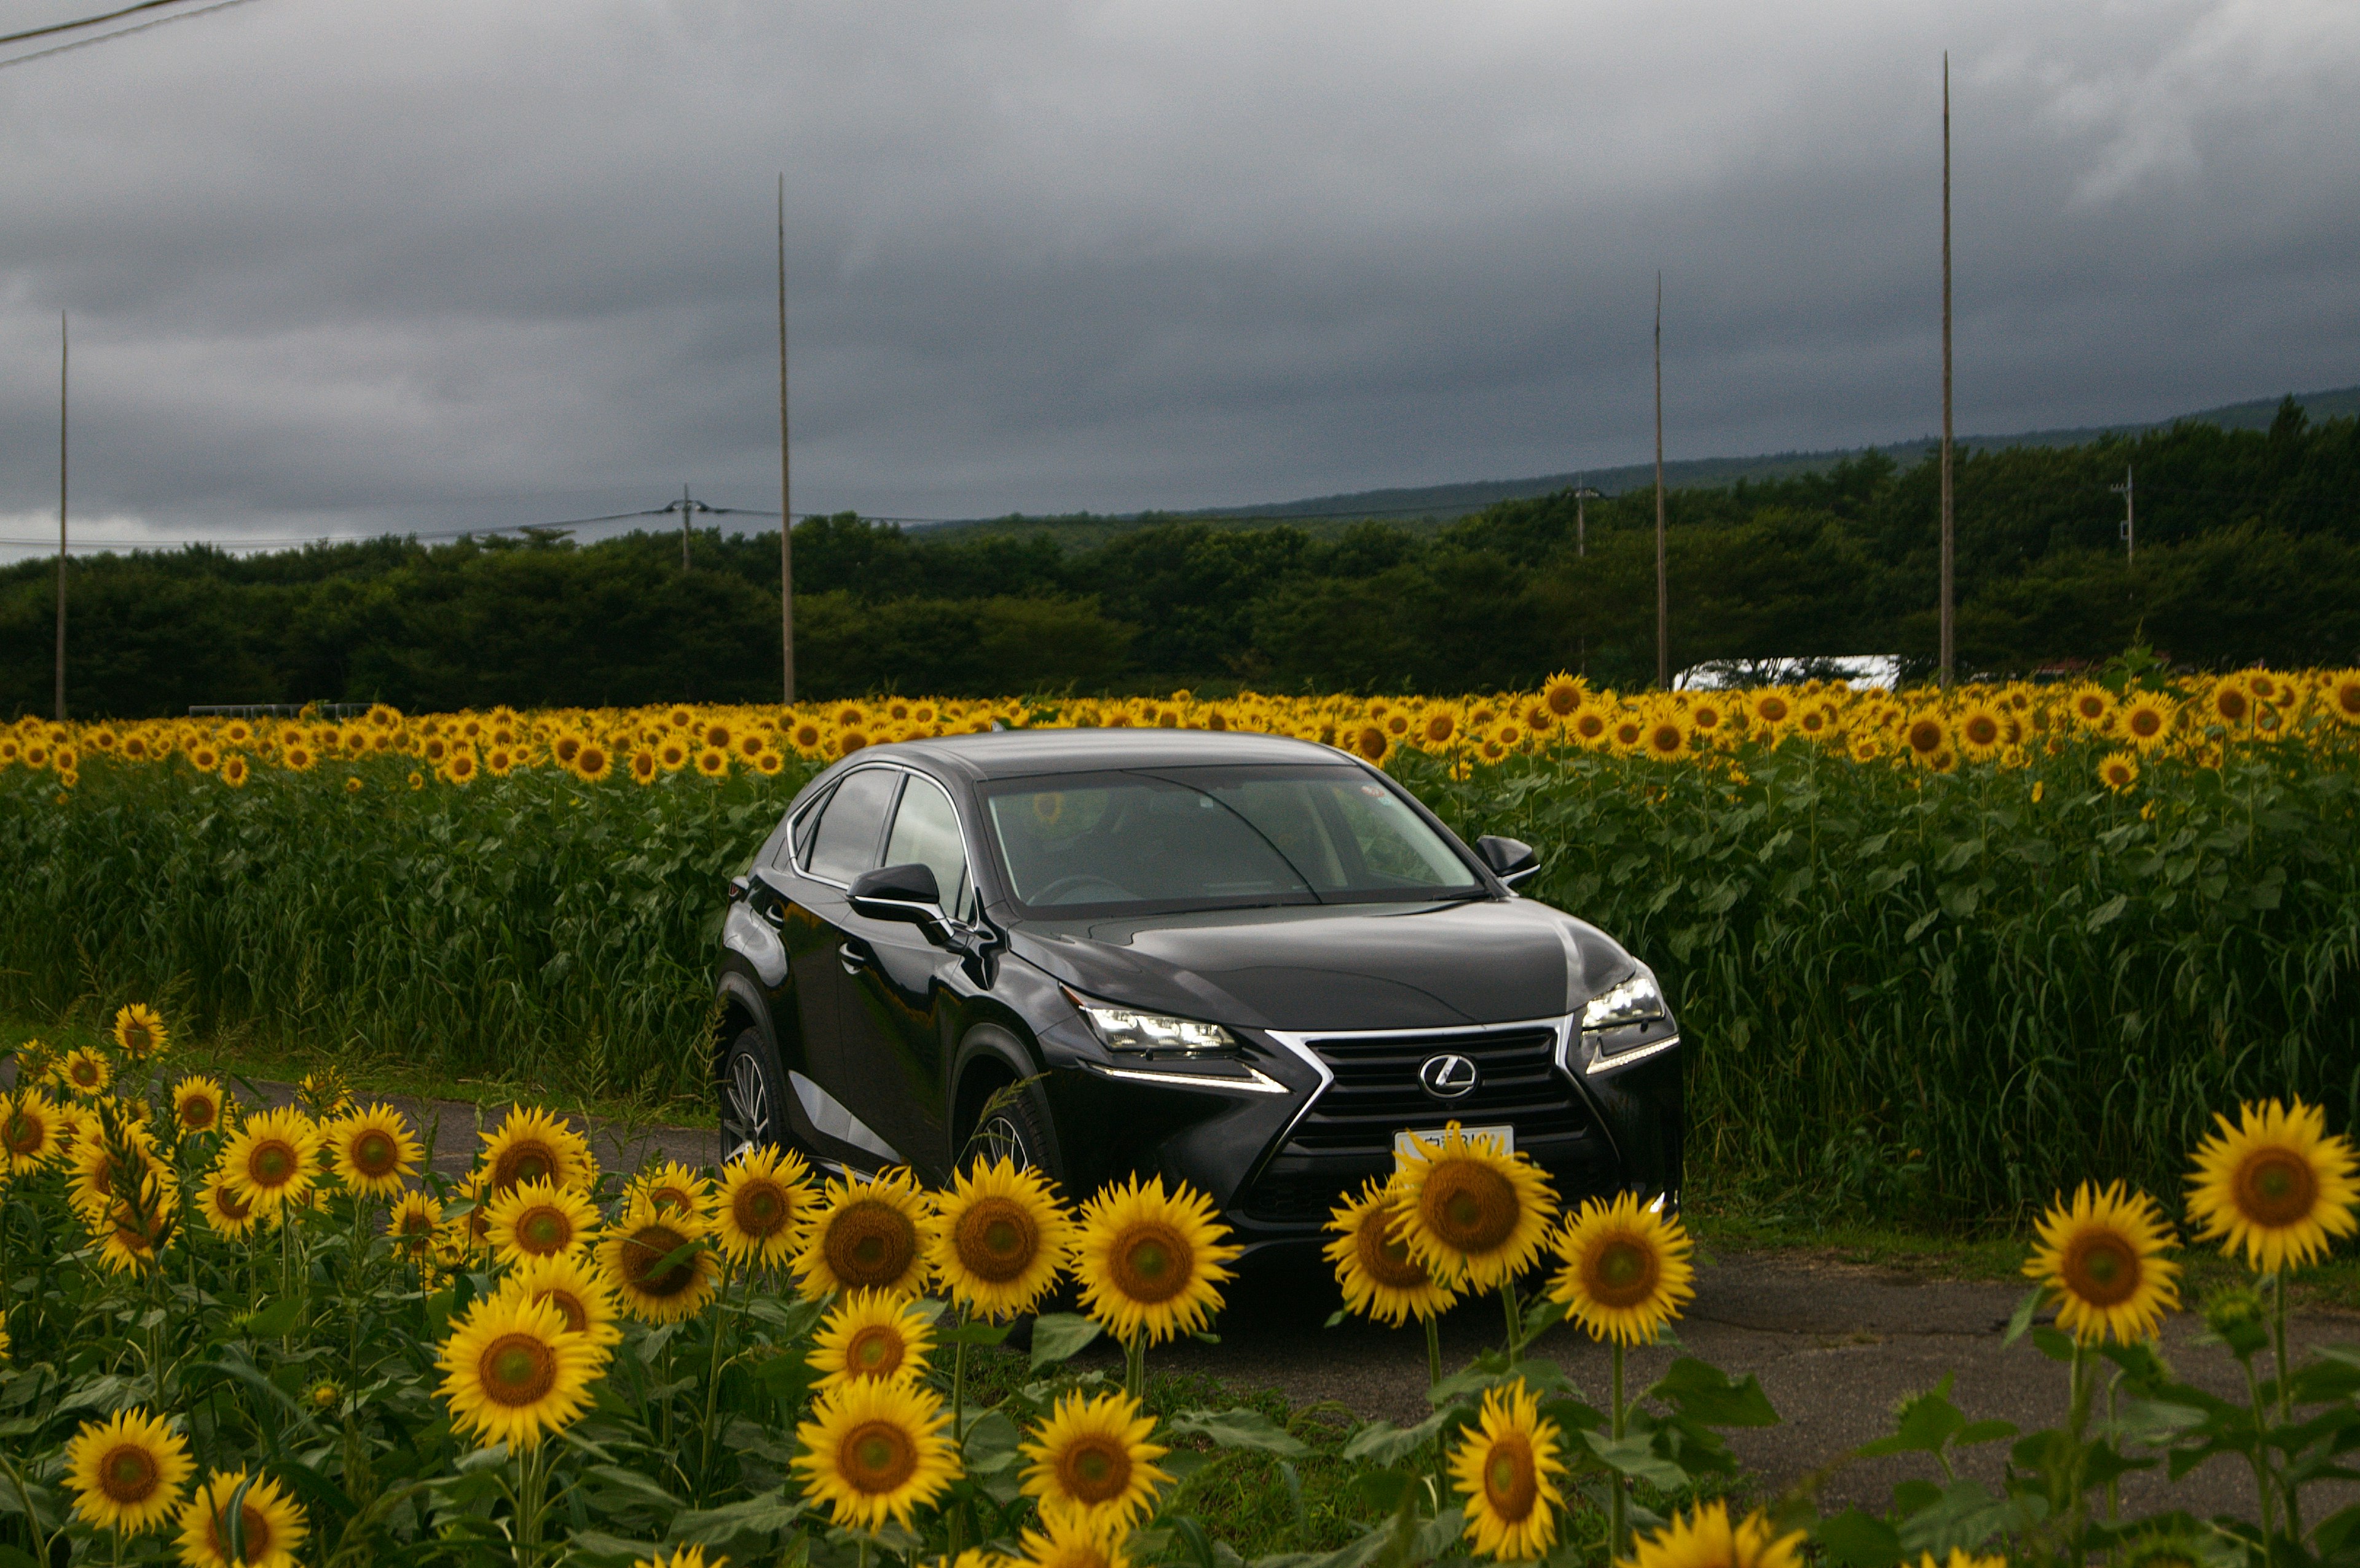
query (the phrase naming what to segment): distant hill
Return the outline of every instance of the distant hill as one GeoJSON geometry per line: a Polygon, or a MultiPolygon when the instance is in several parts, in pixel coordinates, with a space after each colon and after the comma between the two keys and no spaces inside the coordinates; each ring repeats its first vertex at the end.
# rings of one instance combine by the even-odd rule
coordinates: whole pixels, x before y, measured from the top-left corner
{"type": "MultiPolygon", "coordinates": [[[[1284,502],[1171,512],[1009,517],[933,525],[916,531],[926,537],[956,532],[1050,533],[1072,547],[1087,547],[1130,529],[1156,522],[1194,521],[1252,528],[1285,520],[1317,535],[1338,532],[1356,522],[1376,517],[1420,532],[1503,501],[1552,494],[1583,485],[1611,495],[1653,485],[1653,464],[1644,463],[1509,480],[1476,481],[1426,487],[1382,489],[1308,497],[1284,502]]],[[[1725,486],[1742,479],[1772,479],[1820,471],[1876,450],[1906,467],[1939,447],[1939,437],[1879,446],[1666,462],[1665,474],[1668,489],[1725,486]]],[[[2074,447],[2107,435],[2135,435],[2184,421],[2211,423],[2230,430],[2267,430],[2280,401],[2274,397],[2229,404],[2157,421],[1956,438],[1959,447],[2074,447]]],[[[2293,395],[2313,421],[2360,415],[2360,386],[2293,395]]]]}

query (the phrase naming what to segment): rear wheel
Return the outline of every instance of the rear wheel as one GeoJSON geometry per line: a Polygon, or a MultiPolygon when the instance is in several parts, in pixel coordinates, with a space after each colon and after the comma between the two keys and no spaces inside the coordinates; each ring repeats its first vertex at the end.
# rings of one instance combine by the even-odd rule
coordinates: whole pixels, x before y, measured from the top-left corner
{"type": "Polygon", "coordinates": [[[726,1161],[755,1149],[788,1143],[784,1083],[773,1054],[759,1029],[750,1026],[741,1030],[724,1051],[719,1066],[717,1090],[722,1159],[726,1161]]]}

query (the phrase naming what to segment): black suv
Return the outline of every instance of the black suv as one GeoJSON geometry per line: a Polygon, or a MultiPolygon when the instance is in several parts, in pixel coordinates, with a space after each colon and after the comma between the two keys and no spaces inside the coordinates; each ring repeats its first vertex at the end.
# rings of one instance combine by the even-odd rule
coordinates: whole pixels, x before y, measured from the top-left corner
{"type": "Polygon", "coordinates": [[[1392,1169],[1402,1135],[1448,1124],[1491,1129],[1551,1172],[1565,1198],[1628,1190],[1677,1203],[1683,1129],[1680,1036],[1651,972],[1595,927],[1512,891],[1537,865],[1525,845],[1487,836],[1470,851],[1391,778],[1345,753],[1289,738],[1177,731],[1047,730],[956,735],[871,747],[832,766],[803,790],[733,887],[722,937],[716,1062],[725,1152],[777,1141],[836,1168],[905,1164],[937,1184],[977,1151],[1005,1152],[1046,1171],[1077,1196],[1131,1171],[1184,1181],[1207,1192],[1250,1247],[1314,1238],[1339,1195],[1392,1169]]]}

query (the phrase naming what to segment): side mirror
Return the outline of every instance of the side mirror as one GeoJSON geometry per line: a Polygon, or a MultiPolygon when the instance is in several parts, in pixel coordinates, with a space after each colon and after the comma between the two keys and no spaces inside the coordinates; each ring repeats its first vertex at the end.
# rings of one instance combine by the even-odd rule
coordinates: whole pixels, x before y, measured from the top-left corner
{"type": "Polygon", "coordinates": [[[1480,856],[1502,881],[1511,886],[1535,874],[1540,866],[1537,855],[1528,844],[1513,839],[1486,834],[1478,840],[1475,846],[1480,856]]]}
{"type": "Polygon", "coordinates": [[[850,885],[847,897],[854,912],[869,919],[935,926],[946,920],[936,877],[931,867],[921,863],[881,867],[862,874],[850,885]]]}

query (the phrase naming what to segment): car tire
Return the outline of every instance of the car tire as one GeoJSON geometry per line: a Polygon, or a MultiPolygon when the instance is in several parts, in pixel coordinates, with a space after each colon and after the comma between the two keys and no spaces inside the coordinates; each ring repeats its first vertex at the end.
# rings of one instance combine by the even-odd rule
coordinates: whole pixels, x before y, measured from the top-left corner
{"type": "Polygon", "coordinates": [[[792,1148],[793,1139],[787,1117],[787,1087],[774,1052],[758,1028],[749,1026],[740,1030],[722,1053],[717,1071],[716,1089],[721,1160],[726,1162],[750,1149],[770,1147],[792,1148]]]}
{"type": "Polygon", "coordinates": [[[980,1162],[1007,1158],[1019,1169],[1037,1169],[1053,1181],[1063,1181],[1054,1133],[1035,1085],[1016,1082],[999,1090],[987,1101],[967,1139],[957,1165],[963,1171],[980,1162]]]}

